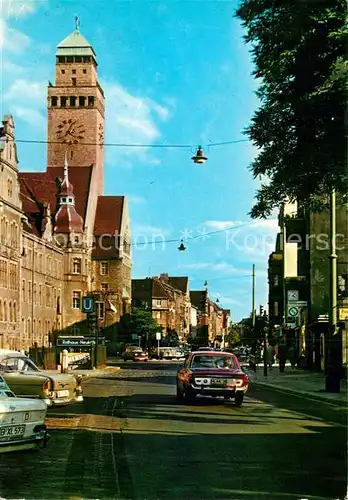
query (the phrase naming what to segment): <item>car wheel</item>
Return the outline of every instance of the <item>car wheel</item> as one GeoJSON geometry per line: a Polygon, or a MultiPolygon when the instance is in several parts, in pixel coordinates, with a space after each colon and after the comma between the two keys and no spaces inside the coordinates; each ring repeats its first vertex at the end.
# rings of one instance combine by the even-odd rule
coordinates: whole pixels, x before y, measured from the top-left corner
{"type": "Polygon", "coordinates": [[[236,393],[235,398],[235,405],[240,407],[241,406],[242,406],[244,398],[244,394],[239,392],[240,393],[236,393]]]}
{"type": "Polygon", "coordinates": [[[185,400],[189,405],[194,404],[194,403],[196,399],[197,394],[194,392],[188,392],[190,393],[185,393],[185,400]]]}

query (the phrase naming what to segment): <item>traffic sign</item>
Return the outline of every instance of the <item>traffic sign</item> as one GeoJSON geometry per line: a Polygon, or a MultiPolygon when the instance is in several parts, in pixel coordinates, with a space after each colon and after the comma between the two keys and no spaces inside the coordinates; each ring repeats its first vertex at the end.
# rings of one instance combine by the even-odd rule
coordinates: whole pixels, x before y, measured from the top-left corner
{"type": "Polygon", "coordinates": [[[299,291],[297,290],[288,290],[288,301],[291,302],[297,302],[299,299],[299,291]]]}
{"type": "Polygon", "coordinates": [[[292,306],[288,308],[288,315],[291,317],[297,317],[298,315],[298,308],[293,306],[292,306]]]}
{"type": "Polygon", "coordinates": [[[161,340],[161,332],[156,332],[156,340],[161,340]]]}
{"type": "Polygon", "coordinates": [[[301,307],[307,307],[308,303],[307,301],[297,301],[296,306],[301,307]]]}
{"type": "Polygon", "coordinates": [[[348,320],[348,307],[341,307],[343,308],[339,308],[339,320],[342,321],[348,320]]]}
{"type": "Polygon", "coordinates": [[[81,308],[83,313],[90,313],[94,312],[94,299],[90,297],[87,296],[82,298],[82,308],[81,308]]]}

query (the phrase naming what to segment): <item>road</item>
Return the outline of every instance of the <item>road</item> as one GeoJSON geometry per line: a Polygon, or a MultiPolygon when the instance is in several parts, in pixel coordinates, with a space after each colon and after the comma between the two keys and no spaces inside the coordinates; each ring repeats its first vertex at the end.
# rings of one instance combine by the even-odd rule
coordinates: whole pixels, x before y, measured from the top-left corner
{"type": "Polygon", "coordinates": [[[85,384],[85,403],[49,411],[48,422],[52,436],[47,449],[37,453],[0,455],[0,497],[8,499],[129,499],[150,500],[223,499],[234,500],[343,499],[346,492],[346,413],[342,407],[307,400],[302,397],[287,396],[261,387],[252,387],[242,408],[215,400],[199,399],[194,406],[178,405],[175,399],[175,365],[158,363],[122,364],[122,370],[96,378],[90,378],[85,384]]]}

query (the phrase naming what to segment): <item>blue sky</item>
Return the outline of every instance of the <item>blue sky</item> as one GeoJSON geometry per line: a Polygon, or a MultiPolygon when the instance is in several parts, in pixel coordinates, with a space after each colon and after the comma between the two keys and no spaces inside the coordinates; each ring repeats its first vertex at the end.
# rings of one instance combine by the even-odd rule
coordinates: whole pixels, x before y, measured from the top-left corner
{"type": "MultiPolygon", "coordinates": [[[[106,143],[158,145],[188,145],[182,148],[120,148],[106,147],[105,194],[129,195],[133,243],[133,277],[137,278],[162,273],[189,276],[191,289],[201,289],[206,279],[212,299],[218,298],[222,306],[231,309],[233,320],[239,320],[251,311],[251,279],[252,263],[256,264],[256,304],[267,305],[267,262],[274,245],[277,224],[275,219],[251,223],[247,214],[252,206],[256,183],[247,168],[256,152],[249,141],[222,146],[209,146],[217,142],[247,139],[242,134],[258,104],[254,94],[257,84],[251,75],[253,68],[248,50],[242,39],[243,31],[234,15],[238,1],[199,1],[171,0],[150,2],[143,0],[109,2],[103,1],[16,1],[4,0],[0,21],[0,40],[2,75],[2,113],[10,113],[15,117],[17,139],[46,140],[46,97],[48,80],[54,81],[55,50],[58,43],[74,30],[74,15],[80,16],[80,30],[97,52],[99,78],[106,95],[106,143]],[[199,144],[203,144],[208,160],[204,165],[193,164],[190,158],[199,144]],[[178,242],[165,242],[185,238],[186,252],[178,252],[178,242]]],[[[46,144],[20,144],[18,150],[21,170],[44,170],[46,166],[46,144]]]]}

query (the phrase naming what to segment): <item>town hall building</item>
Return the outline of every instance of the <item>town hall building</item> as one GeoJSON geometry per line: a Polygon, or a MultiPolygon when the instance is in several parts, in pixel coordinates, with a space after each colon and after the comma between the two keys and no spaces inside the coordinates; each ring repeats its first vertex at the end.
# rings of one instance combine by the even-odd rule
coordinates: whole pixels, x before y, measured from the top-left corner
{"type": "Polygon", "coordinates": [[[15,133],[15,117],[4,115],[0,132],[0,348],[26,349],[33,345],[47,345],[50,333],[68,329],[79,333],[79,323],[87,317],[81,311],[81,299],[87,294],[95,297],[100,325],[105,326],[118,322],[123,315],[129,313],[131,302],[131,237],[127,196],[104,196],[104,151],[105,97],[97,76],[97,59],[93,48],[77,29],[59,44],[56,53],[56,73],[55,84],[49,83],[47,104],[48,110],[47,169],[42,172],[19,172],[15,133]]]}

